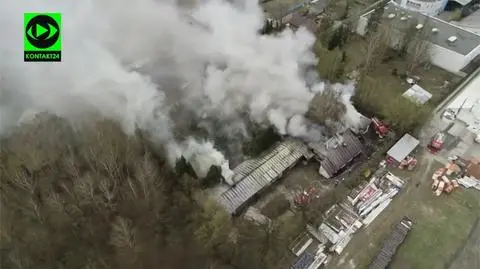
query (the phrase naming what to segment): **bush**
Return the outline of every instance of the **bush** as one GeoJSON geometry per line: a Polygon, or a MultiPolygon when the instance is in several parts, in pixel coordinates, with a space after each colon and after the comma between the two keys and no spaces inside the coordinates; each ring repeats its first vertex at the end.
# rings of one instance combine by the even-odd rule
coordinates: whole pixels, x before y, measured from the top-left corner
{"type": "Polygon", "coordinates": [[[287,211],[290,207],[290,202],[285,198],[283,194],[279,194],[276,196],[263,207],[261,211],[263,215],[264,215],[270,218],[270,219],[274,219],[278,217],[287,211]]]}

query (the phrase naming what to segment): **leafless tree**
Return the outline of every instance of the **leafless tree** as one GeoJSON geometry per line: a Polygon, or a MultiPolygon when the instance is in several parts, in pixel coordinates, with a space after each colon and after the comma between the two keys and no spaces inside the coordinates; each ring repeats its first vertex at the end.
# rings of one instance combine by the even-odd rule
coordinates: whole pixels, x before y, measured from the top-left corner
{"type": "Polygon", "coordinates": [[[369,72],[379,64],[384,57],[389,47],[391,40],[391,33],[387,27],[380,27],[377,31],[373,33],[369,39],[366,50],[364,69],[365,74],[369,72]]]}
{"type": "Polygon", "coordinates": [[[310,103],[309,109],[307,113],[307,117],[320,124],[325,124],[329,120],[337,121],[343,116],[346,111],[346,106],[342,103],[340,93],[331,88],[328,85],[323,92],[316,94],[310,103]]]}
{"type": "Polygon", "coordinates": [[[428,36],[425,31],[421,31],[418,35],[416,35],[414,39],[410,42],[407,55],[407,61],[408,65],[407,68],[408,72],[412,72],[422,64],[430,60],[431,55],[432,51],[431,48],[432,48],[431,44],[428,40],[428,36]]]}
{"type": "Polygon", "coordinates": [[[135,234],[132,228],[132,222],[122,217],[118,216],[112,224],[110,238],[110,243],[114,246],[120,248],[126,248],[133,249],[135,246],[135,234]]]}

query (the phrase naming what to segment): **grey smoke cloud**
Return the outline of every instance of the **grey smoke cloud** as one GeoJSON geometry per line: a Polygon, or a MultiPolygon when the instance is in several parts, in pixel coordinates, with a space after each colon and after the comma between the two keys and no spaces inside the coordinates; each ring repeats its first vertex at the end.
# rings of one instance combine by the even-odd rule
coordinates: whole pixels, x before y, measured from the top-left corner
{"type": "MultiPolygon", "coordinates": [[[[196,155],[176,143],[173,130],[183,119],[173,119],[169,112],[176,106],[184,106],[201,118],[210,117],[228,120],[230,130],[242,130],[243,121],[238,114],[246,112],[252,120],[258,123],[270,122],[283,134],[289,133],[288,120],[295,115],[304,115],[313,96],[302,75],[305,67],[315,64],[316,60],[310,49],[315,41],[314,36],[302,28],[295,32],[287,30],[277,36],[260,36],[257,31],[263,26],[263,13],[256,0],[246,0],[241,6],[214,0],[202,2],[194,7],[183,8],[171,1],[140,0],[136,1],[116,0],[65,1],[51,0],[35,1],[18,0],[0,2],[0,57],[0,74],[2,78],[0,86],[0,135],[16,124],[25,111],[48,111],[61,116],[70,117],[95,110],[104,117],[120,122],[128,133],[139,127],[149,132],[155,140],[167,146],[172,159],[186,151],[192,156],[196,155]],[[63,61],[59,63],[23,63],[23,41],[23,12],[62,12],[63,61]]],[[[299,130],[312,131],[307,127],[297,128],[293,135],[304,136],[299,130]]],[[[214,147],[208,144],[201,150],[214,152],[214,147]]],[[[185,143],[202,149],[195,141],[185,143]]],[[[303,124],[302,119],[289,124],[303,124]]],[[[324,87],[314,85],[315,90],[324,87]]]]}

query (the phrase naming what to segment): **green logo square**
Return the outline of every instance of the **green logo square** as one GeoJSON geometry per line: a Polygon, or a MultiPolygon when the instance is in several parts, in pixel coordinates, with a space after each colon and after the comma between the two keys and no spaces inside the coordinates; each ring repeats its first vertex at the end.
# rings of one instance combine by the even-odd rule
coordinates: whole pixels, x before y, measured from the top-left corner
{"type": "Polygon", "coordinates": [[[61,62],[61,13],[24,13],[24,62],[61,62]]]}

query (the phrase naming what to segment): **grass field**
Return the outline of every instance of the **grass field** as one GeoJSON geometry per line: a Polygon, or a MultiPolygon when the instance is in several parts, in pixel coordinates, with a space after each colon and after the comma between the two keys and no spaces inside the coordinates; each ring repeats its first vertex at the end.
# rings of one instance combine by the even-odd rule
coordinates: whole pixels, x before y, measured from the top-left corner
{"type": "MultiPolygon", "coordinates": [[[[427,156],[419,162],[420,167],[409,176],[407,185],[384,212],[369,226],[360,230],[347,247],[342,255],[332,259],[327,268],[366,268],[376,255],[384,238],[388,236],[393,226],[404,216],[409,216],[414,220],[415,224],[412,231],[398,251],[392,263],[391,268],[396,269],[408,269],[412,268],[433,269],[441,268],[450,263],[458,249],[464,245],[476,220],[480,215],[480,196],[477,190],[465,190],[460,188],[450,195],[434,196],[430,189],[431,177],[434,170],[442,165],[432,160],[427,156]]],[[[407,176],[409,172],[402,172],[403,176],[407,176]]]]}

